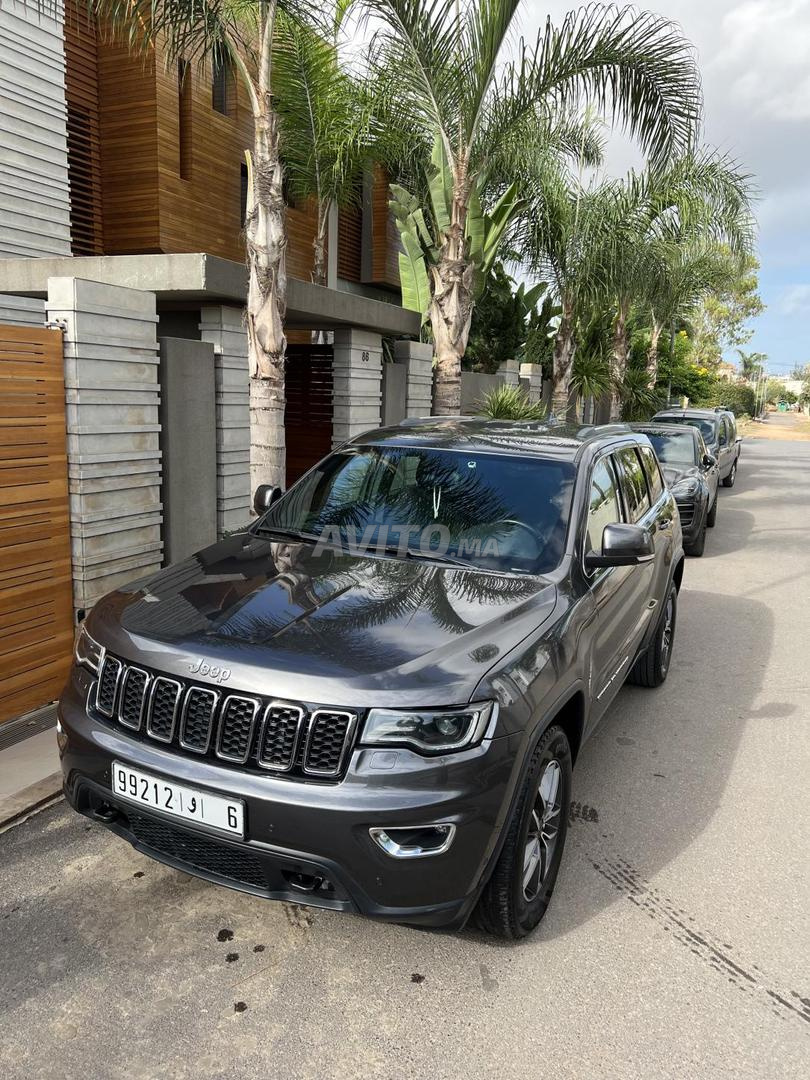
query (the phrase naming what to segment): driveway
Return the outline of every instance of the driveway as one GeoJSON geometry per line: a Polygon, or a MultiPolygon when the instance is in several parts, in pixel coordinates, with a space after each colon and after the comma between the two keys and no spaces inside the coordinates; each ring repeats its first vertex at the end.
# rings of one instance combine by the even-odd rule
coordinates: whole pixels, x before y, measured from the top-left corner
{"type": "Polygon", "coordinates": [[[810,745],[810,545],[810,442],[747,441],[736,488],[722,491],[717,528],[710,533],[704,558],[687,562],[671,678],[660,691],[626,688],[581,756],[574,782],[573,828],[550,912],[536,935],[519,947],[493,943],[473,930],[454,935],[424,932],[268,902],[221,889],[161,867],[59,804],[0,836],[0,1059],[5,1079],[38,1077],[139,1078],[225,1077],[526,1078],[803,1078],[810,1076],[810,872],[808,868],[810,745]]]}

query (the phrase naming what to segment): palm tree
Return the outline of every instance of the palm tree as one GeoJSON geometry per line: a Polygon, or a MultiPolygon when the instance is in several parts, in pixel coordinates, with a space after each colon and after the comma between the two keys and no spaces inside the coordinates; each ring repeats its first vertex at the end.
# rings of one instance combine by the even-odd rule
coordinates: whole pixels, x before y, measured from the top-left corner
{"type": "Polygon", "coordinates": [[[753,352],[747,353],[739,348],[735,350],[738,354],[740,358],[740,373],[742,378],[746,381],[755,381],[764,370],[766,358],[766,354],[759,352],[753,352]]]}
{"type": "Polygon", "coordinates": [[[187,0],[88,0],[91,12],[125,38],[133,49],[150,50],[157,47],[169,62],[180,59],[201,64],[229,64],[245,87],[254,118],[254,144],[250,154],[245,236],[249,274],[246,317],[249,350],[251,447],[250,462],[252,487],[263,481],[284,486],[285,479],[284,425],[285,391],[284,383],[287,237],[280,144],[280,123],[273,97],[273,66],[277,24],[281,7],[291,16],[306,7],[306,0],[187,0]]]}
{"type": "Polygon", "coordinates": [[[314,199],[317,220],[314,242],[312,281],[320,285],[327,285],[327,240],[329,220],[333,208],[358,204],[362,193],[362,169],[370,160],[374,115],[373,101],[365,86],[340,64],[337,43],[302,21],[279,12],[274,56],[273,88],[276,108],[280,120],[284,168],[289,192],[294,201],[314,199]]]}
{"type": "Polygon", "coordinates": [[[401,129],[424,132],[423,143],[439,146],[432,182],[442,187],[448,213],[439,223],[438,256],[429,276],[429,316],[436,354],[436,413],[451,414],[459,412],[461,359],[466,347],[474,301],[475,270],[466,226],[474,197],[489,202],[489,185],[510,174],[504,168],[506,155],[526,152],[516,135],[533,118],[547,122],[555,112],[566,113],[585,95],[606,106],[657,162],[691,143],[701,114],[701,88],[691,48],[673,24],[655,14],[593,5],[568,15],[557,28],[548,20],[533,46],[520,41],[515,59],[505,57],[509,38],[521,0],[361,0],[364,9],[384,22],[379,36],[381,68],[396,91],[392,98],[400,104],[401,129]]]}

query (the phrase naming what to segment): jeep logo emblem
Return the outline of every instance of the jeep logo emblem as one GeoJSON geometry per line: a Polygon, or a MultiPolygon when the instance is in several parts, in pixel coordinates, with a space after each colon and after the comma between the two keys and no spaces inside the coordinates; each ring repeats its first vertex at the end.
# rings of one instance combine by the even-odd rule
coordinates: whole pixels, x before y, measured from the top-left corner
{"type": "Polygon", "coordinates": [[[190,672],[193,674],[199,674],[203,676],[207,676],[219,683],[226,681],[231,677],[231,669],[208,664],[201,658],[190,665],[190,672]]]}

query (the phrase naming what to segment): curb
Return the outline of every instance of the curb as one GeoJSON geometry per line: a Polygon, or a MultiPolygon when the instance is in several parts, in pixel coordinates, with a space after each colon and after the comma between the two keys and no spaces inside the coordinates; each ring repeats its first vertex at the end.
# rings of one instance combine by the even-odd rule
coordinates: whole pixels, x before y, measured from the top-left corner
{"type": "Polygon", "coordinates": [[[47,803],[62,795],[62,789],[63,777],[61,771],[57,771],[14,794],[0,798],[0,831],[42,807],[47,803]]]}

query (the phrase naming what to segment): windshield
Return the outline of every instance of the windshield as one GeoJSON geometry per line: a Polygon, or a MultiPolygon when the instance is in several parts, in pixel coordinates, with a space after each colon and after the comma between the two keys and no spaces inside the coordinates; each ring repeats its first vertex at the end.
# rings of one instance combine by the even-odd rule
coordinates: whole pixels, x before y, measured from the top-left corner
{"type": "Polygon", "coordinates": [[[663,435],[647,431],[645,433],[652,444],[659,461],[664,465],[696,465],[694,445],[694,438],[691,434],[678,432],[671,435],[663,435]]]}
{"type": "Polygon", "coordinates": [[[698,429],[707,443],[711,444],[715,444],[717,440],[715,432],[715,421],[691,417],[680,417],[669,416],[660,418],[663,423],[684,424],[698,429]]]}
{"type": "Polygon", "coordinates": [[[550,571],[560,562],[564,549],[575,471],[570,463],[494,454],[447,451],[425,448],[355,446],[336,452],[304,477],[257,523],[259,531],[292,531],[358,554],[437,558],[468,566],[538,574],[550,571]]]}

